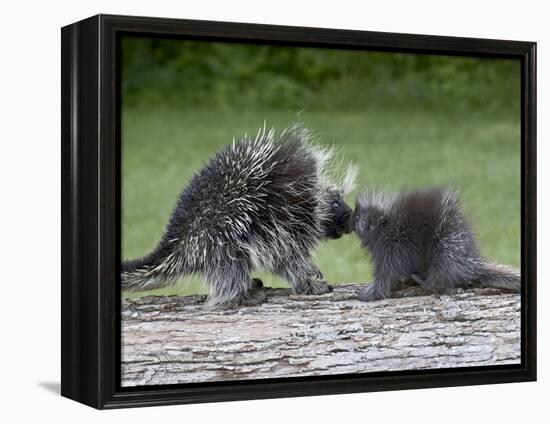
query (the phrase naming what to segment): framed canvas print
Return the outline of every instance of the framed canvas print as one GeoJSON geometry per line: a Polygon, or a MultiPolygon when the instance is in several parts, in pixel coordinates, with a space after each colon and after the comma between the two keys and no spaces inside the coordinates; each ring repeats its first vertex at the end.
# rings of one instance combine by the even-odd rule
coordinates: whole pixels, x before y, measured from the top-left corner
{"type": "Polygon", "coordinates": [[[120,16],[99,15],[62,28],[62,395],[97,408],[107,408],[526,381],[536,380],[536,177],[535,42],[525,42],[120,16]]]}

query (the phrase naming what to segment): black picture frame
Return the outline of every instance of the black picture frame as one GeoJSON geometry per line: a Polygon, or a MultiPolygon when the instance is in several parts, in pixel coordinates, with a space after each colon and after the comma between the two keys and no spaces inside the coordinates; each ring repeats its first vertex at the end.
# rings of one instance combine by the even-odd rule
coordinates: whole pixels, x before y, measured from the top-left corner
{"type": "Polygon", "coordinates": [[[62,357],[61,394],[98,409],[142,406],[331,394],[404,389],[532,381],[536,378],[536,42],[526,42],[310,28],[219,22],[104,15],[98,15],[62,28],[62,90],[61,94],[62,198],[62,357]],[[261,380],[128,388],[120,387],[120,201],[120,37],[126,34],[219,41],[260,42],[285,45],[323,47],[518,59],[521,63],[521,269],[522,273],[521,348],[521,364],[492,367],[480,367],[261,380]]]}

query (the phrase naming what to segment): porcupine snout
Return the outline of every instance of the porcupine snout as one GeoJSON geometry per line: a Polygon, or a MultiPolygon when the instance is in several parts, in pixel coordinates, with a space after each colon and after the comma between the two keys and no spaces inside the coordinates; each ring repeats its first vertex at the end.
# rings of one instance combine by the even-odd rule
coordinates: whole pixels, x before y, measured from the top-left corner
{"type": "Polygon", "coordinates": [[[353,211],[349,206],[344,203],[342,209],[343,207],[343,210],[341,216],[339,217],[340,225],[344,234],[349,234],[353,232],[353,211]]]}
{"type": "Polygon", "coordinates": [[[354,215],[353,211],[350,207],[349,211],[346,212],[345,217],[345,221],[344,234],[348,234],[352,233],[354,229],[353,225],[353,221],[354,215]]]}

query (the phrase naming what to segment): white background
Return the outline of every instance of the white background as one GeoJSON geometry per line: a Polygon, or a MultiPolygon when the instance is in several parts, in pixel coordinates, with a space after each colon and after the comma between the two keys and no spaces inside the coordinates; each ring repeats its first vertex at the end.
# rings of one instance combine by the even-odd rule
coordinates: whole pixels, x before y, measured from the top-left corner
{"type": "Polygon", "coordinates": [[[261,423],[268,422],[387,422],[458,423],[486,421],[500,423],[541,422],[548,419],[548,361],[549,314],[547,305],[548,253],[548,214],[549,150],[545,142],[548,135],[548,80],[545,76],[550,75],[548,16],[544,1],[398,1],[360,1],[300,2],[295,0],[247,1],[233,0],[223,1],[97,0],[93,2],[29,1],[4,1],[1,6],[0,127],[1,218],[0,293],[0,418],[2,422],[50,421],[83,423],[101,420],[105,422],[159,423],[168,421],[261,423]],[[100,12],[104,13],[293,25],[538,41],[538,156],[539,382],[501,385],[408,391],[149,408],[100,412],[60,397],[58,393],[60,364],[60,27],[100,12]]]}

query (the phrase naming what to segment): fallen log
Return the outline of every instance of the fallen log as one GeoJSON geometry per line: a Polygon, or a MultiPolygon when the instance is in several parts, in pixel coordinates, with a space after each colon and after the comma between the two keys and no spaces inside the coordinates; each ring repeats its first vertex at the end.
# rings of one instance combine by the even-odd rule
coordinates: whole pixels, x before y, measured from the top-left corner
{"type": "Polygon", "coordinates": [[[332,293],[320,296],[296,296],[288,289],[268,289],[268,301],[260,306],[226,310],[209,310],[203,304],[204,296],[186,296],[146,297],[122,301],[122,386],[127,386],[323,375],[333,374],[511,364],[520,362],[520,295],[489,289],[459,290],[446,294],[428,293],[418,288],[408,288],[398,293],[399,297],[371,303],[360,302],[355,298],[360,285],[338,285],[332,293]]]}

